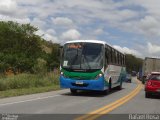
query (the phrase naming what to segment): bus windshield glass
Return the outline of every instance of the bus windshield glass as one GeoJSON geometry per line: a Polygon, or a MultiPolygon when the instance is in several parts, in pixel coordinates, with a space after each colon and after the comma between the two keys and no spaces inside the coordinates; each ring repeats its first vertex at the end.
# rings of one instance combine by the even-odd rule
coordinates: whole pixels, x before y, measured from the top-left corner
{"type": "Polygon", "coordinates": [[[91,43],[69,43],[64,45],[62,61],[61,64],[62,68],[73,70],[93,70],[102,69],[103,65],[103,53],[104,46],[103,44],[91,43]]]}

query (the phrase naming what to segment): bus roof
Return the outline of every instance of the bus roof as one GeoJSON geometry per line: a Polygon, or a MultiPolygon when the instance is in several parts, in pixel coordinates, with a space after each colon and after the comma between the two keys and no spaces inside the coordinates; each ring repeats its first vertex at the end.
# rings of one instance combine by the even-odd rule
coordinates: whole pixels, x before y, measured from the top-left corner
{"type": "Polygon", "coordinates": [[[96,43],[103,44],[105,45],[106,44],[109,46],[123,54],[124,54],[124,53],[120,51],[113,47],[112,47],[113,46],[104,41],[98,40],[71,40],[73,41],[68,41],[64,44],[71,43],[75,43],[78,42],[76,43],[81,42],[96,43]]]}
{"type": "Polygon", "coordinates": [[[105,41],[95,40],[71,40],[73,41],[69,41],[65,43],[71,43],[80,42],[84,42],[95,43],[106,44],[106,42],[105,41]]]}

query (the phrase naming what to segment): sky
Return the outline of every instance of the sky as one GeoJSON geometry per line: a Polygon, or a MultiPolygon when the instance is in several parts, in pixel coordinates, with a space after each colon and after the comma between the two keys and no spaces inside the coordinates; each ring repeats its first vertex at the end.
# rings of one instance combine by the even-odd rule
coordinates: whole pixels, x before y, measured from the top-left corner
{"type": "Polygon", "coordinates": [[[53,43],[57,43],[64,44],[67,40],[84,39],[92,39],[101,40],[105,41],[110,44],[117,49],[125,53],[129,53],[141,58],[148,57],[160,57],[160,0],[0,0],[0,21],[15,21],[22,24],[29,23],[39,29],[36,33],[41,36],[48,41],[52,41],[53,43]]]}

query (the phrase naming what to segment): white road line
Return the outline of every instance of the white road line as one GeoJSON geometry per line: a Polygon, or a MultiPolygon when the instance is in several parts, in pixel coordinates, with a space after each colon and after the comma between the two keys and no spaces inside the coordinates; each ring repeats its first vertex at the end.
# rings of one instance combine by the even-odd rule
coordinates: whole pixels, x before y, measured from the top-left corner
{"type": "Polygon", "coordinates": [[[22,101],[13,102],[9,103],[0,104],[0,107],[3,106],[15,104],[27,102],[39,100],[50,98],[57,97],[58,96],[62,96],[60,95],[54,95],[54,96],[40,97],[34,99],[30,99],[22,101]]]}

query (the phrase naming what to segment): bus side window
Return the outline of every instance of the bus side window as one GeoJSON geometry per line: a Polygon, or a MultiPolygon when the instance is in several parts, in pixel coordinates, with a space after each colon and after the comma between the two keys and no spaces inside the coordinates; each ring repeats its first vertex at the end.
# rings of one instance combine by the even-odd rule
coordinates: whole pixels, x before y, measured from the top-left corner
{"type": "Polygon", "coordinates": [[[126,58],[124,54],[124,66],[126,63],[126,58]]]}
{"type": "Polygon", "coordinates": [[[115,51],[116,50],[112,49],[112,63],[115,64],[116,63],[115,60],[115,51]]]}
{"type": "Polygon", "coordinates": [[[108,53],[107,51],[108,57],[108,62],[110,65],[111,61],[111,49],[108,45],[108,53]]]}
{"type": "Polygon", "coordinates": [[[116,64],[116,51],[114,49],[114,64],[116,64]]]}
{"type": "Polygon", "coordinates": [[[120,64],[119,61],[119,52],[117,52],[117,64],[119,65],[120,64]]]}
{"type": "Polygon", "coordinates": [[[125,65],[125,56],[123,54],[123,65],[125,65]]]}
{"type": "Polygon", "coordinates": [[[122,61],[121,57],[121,53],[119,53],[119,64],[122,65],[121,59],[122,61]]]}
{"type": "Polygon", "coordinates": [[[125,65],[125,55],[123,55],[123,65],[125,65]]]}
{"type": "Polygon", "coordinates": [[[107,50],[108,52],[107,47],[105,47],[105,67],[107,67],[108,63],[108,57],[107,52],[107,50]]]}
{"type": "Polygon", "coordinates": [[[124,55],[122,53],[122,65],[124,65],[124,55]]]}
{"type": "Polygon", "coordinates": [[[107,62],[106,63],[106,64],[110,64],[111,60],[111,50],[109,46],[106,46],[105,51],[105,57],[107,62]]]}
{"type": "Polygon", "coordinates": [[[117,51],[115,51],[115,62],[116,66],[118,63],[118,59],[116,58],[118,58],[117,51]]]}
{"type": "Polygon", "coordinates": [[[121,54],[120,59],[121,57],[121,62],[120,60],[122,66],[123,64],[123,54],[121,54]]]}
{"type": "Polygon", "coordinates": [[[110,51],[111,63],[112,65],[113,63],[113,49],[111,47],[110,51]]]}

